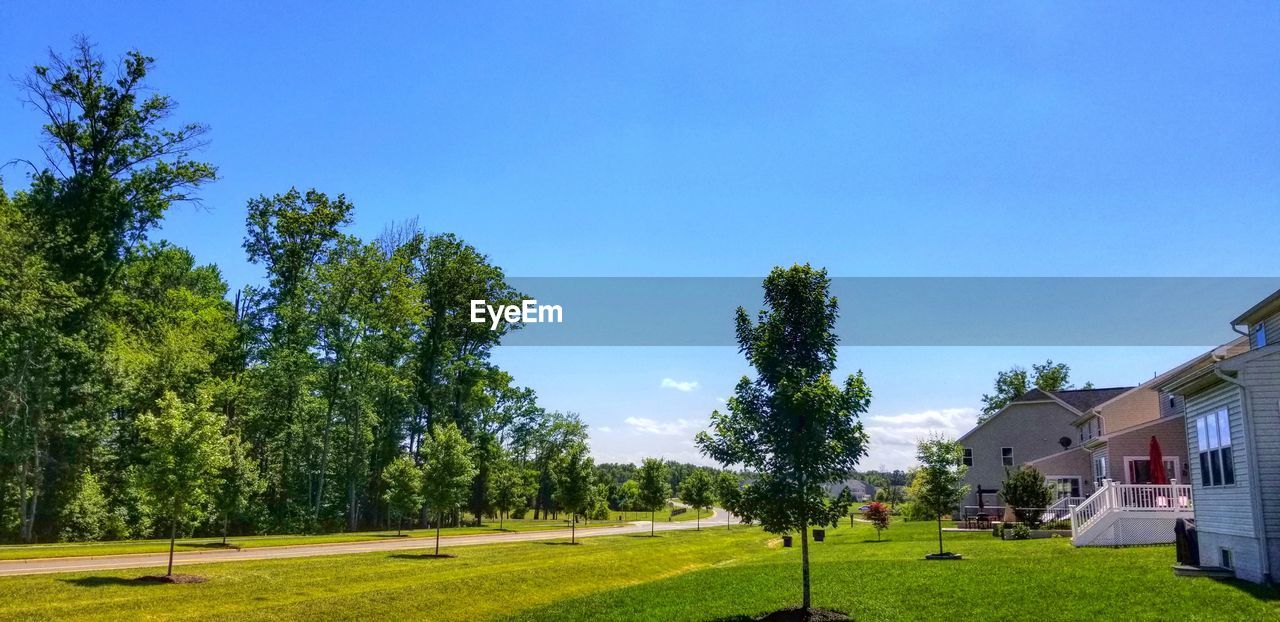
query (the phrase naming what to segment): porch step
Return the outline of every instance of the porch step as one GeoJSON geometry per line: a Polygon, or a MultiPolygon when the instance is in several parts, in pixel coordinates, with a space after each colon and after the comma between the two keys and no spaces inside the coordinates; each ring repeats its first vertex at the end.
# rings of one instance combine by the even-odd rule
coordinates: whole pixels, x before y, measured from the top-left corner
{"type": "Polygon", "coordinates": [[[1172,568],[1175,575],[1182,576],[1201,576],[1219,578],[1232,578],[1236,575],[1233,570],[1226,568],[1214,566],[1200,566],[1174,565],[1172,568]]]}

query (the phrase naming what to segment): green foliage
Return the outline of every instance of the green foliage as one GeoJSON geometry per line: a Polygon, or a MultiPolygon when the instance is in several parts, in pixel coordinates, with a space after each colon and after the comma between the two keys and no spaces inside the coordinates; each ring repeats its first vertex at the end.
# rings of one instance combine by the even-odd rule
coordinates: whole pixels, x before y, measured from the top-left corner
{"type": "Polygon", "coordinates": [[[423,505],[422,489],[423,473],[415,463],[412,457],[406,454],[399,454],[384,470],[382,476],[384,486],[383,499],[399,531],[405,517],[411,515],[423,505]]]}
{"type": "Polygon", "coordinates": [[[715,496],[720,506],[731,513],[737,513],[741,498],[741,484],[738,478],[733,472],[727,470],[718,472],[714,480],[715,496]]]}
{"type": "Polygon", "coordinates": [[[639,495],[636,501],[638,510],[654,512],[666,505],[668,499],[671,495],[671,489],[668,482],[668,468],[666,462],[657,458],[645,458],[637,474],[637,480],[639,495]]]}
{"type": "Polygon", "coordinates": [[[696,440],[702,452],[725,465],[743,465],[760,475],[747,487],[741,501],[742,513],[773,533],[800,531],[802,547],[803,608],[810,606],[808,527],[832,522],[831,504],[822,485],[847,478],[866,451],[868,438],[857,418],[869,408],[871,393],[860,372],[847,378],[840,387],[830,378],[836,367],[838,301],[829,294],[830,282],[825,270],[796,265],[788,269],[775,268],[764,282],[764,308],[753,322],[744,308],[738,308],[736,324],[739,347],[756,371],[756,379],[742,377],[728,402],[728,413],[712,412],[710,433],[700,432],[696,440]]]}
{"type": "Polygon", "coordinates": [[[998,372],[994,385],[994,393],[982,395],[983,407],[978,419],[980,423],[993,416],[1013,400],[1033,387],[1049,392],[1064,390],[1073,388],[1069,381],[1070,367],[1063,363],[1054,363],[1048,359],[1042,364],[1033,364],[1031,375],[1024,367],[1014,366],[1007,370],[998,372]]]}
{"type": "Polygon", "coordinates": [[[917,459],[921,465],[916,472],[912,484],[912,497],[913,511],[937,520],[939,553],[944,553],[942,539],[942,516],[954,510],[968,491],[968,486],[963,483],[968,468],[963,465],[963,449],[957,442],[940,436],[935,436],[919,441],[917,448],[917,459]]]}
{"type": "Polygon", "coordinates": [[[1018,523],[1013,527],[1012,532],[1011,539],[1016,540],[1026,540],[1031,538],[1031,527],[1025,523],[1018,523]]]}
{"type": "Polygon", "coordinates": [[[455,424],[434,427],[430,435],[423,443],[420,452],[423,458],[422,471],[422,493],[425,504],[440,518],[458,509],[466,500],[472,478],[476,471],[470,455],[471,447],[455,424]]]}
{"type": "Polygon", "coordinates": [[[1053,501],[1053,494],[1041,472],[1031,467],[1020,467],[1013,470],[1006,470],[1006,475],[999,494],[1008,506],[1013,508],[1018,521],[1028,524],[1032,529],[1039,528],[1044,511],[1053,501]]]}
{"type": "Polygon", "coordinates": [[[215,505],[223,517],[224,537],[226,537],[227,525],[233,519],[241,517],[249,510],[266,488],[266,484],[260,476],[257,464],[249,453],[250,446],[237,434],[232,434],[226,437],[228,459],[218,475],[218,484],[215,494],[215,505]]]}
{"type": "MultiPolygon", "coordinates": [[[[697,511],[709,508],[715,503],[715,482],[707,470],[700,469],[694,471],[685,478],[679,490],[680,500],[697,511]]],[[[700,530],[700,518],[697,526],[700,530]]]]}
{"type": "Polygon", "coordinates": [[[61,519],[62,527],[62,539],[69,541],[92,541],[101,539],[107,533],[111,516],[106,499],[96,477],[87,468],[82,474],[74,491],[72,499],[63,506],[61,519]]]}

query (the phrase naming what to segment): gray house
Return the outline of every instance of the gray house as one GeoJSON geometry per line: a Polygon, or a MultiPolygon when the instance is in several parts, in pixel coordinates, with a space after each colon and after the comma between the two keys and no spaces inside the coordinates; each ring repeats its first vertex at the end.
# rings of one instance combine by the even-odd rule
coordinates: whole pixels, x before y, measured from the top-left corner
{"type": "Polygon", "coordinates": [[[1094,407],[1127,392],[1131,387],[1072,390],[1050,392],[1033,389],[1016,398],[994,415],[957,440],[964,450],[964,462],[968,469],[966,480],[970,490],[962,504],[965,515],[1003,511],[1003,503],[999,500],[998,493],[1007,469],[1079,446],[1079,432],[1074,423],[1094,407]]]}
{"type": "Polygon", "coordinates": [[[1183,373],[1166,381],[1160,389],[1185,398],[1185,426],[1201,566],[1231,568],[1237,577],[1254,582],[1270,582],[1280,570],[1280,466],[1280,290],[1231,321],[1234,330],[1248,337],[1249,349],[1241,354],[1220,353],[1212,365],[1183,373]]]}

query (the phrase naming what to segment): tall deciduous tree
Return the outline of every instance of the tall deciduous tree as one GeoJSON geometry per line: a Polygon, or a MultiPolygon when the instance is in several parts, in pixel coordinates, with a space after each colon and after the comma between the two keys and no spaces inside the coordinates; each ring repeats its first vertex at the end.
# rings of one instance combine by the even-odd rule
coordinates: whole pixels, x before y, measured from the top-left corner
{"type": "Polygon", "coordinates": [[[145,483],[161,511],[168,519],[170,527],[170,547],[167,575],[172,576],[174,544],[179,523],[186,521],[216,493],[219,472],[228,462],[227,445],[222,433],[225,423],[221,415],[213,411],[210,399],[202,393],[194,403],[185,403],[172,393],[168,393],[158,401],[156,413],[143,414],[138,423],[145,445],[145,483]]]}
{"type": "Polygon", "coordinates": [[[639,495],[636,508],[641,511],[647,511],[651,513],[651,536],[655,535],[654,516],[657,510],[664,506],[671,494],[668,466],[664,460],[657,458],[645,458],[642,463],[637,473],[637,482],[639,486],[639,495]]]}
{"type": "Polygon", "coordinates": [[[829,294],[829,280],[824,270],[797,265],[787,269],[775,268],[764,282],[764,308],[753,322],[744,308],[737,309],[738,346],[757,373],[755,380],[743,376],[729,401],[727,413],[712,412],[710,433],[700,433],[697,440],[703,452],[725,465],[743,464],[761,474],[742,502],[768,532],[801,531],[802,607],[807,611],[811,608],[808,532],[810,525],[829,521],[831,505],[822,484],[847,478],[866,451],[867,437],[858,418],[869,406],[871,393],[860,372],[837,386],[830,377],[836,365],[838,301],[829,294]]]}
{"type": "Polygon", "coordinates": [[[994,393],[982,395],[983,408],[979,418],[979,424],[993,416],[1013,400],[1034,387],[1049,392],[1071,389],[1069,366],[1063,363],[1055,363],[1050,359],[1041,364],[1033,364],[1031,373],[1021,366],[1014,366],[1007,370],[998,372],[994,385],[994,393]]]}
{"type": "Polygon", "coordinates": [[[500,521],[499,529],[503,529],[503,520],[512,511],[523,504],[533,491],[531,475],[522,469],[510,454],[505,453],[494,463],[488,483],[489,494],[500,521]]]}
{"type": "Polygon", "coordinates": [[[571,533],[571,543],[576,543],[576,526],[577,516],[588,514],[592,500],[594,480],[594,462],[588,454],[586,444],[579,442],[571,446],[557,462],[554,470],[555,488],[555,496],[558,504],[570,513],[571,533]]]}
{"type": "Polygon", "coordinates": [[[458,509],[467,499],[472,479],[477,473],[471,458],[471,445],[466,441],[457,425],[450,423],[433,427],[430,435],[424,441],[419,450],[423,457],[423,498],[426,505],[435,515],[436,537],[435,554],[439,555],[440,530],[445,517],[458,509]]]}
{"type": "Polygon", "coordinates": [[[218,476],[218,484],[215,491],[215,503],[222,516],[222,542],[226,545],[230,520],[243,515],[265,489],[265,483],[260,476],[257,463],[249,453],[250,447],[235,432],[226,437],[228,459],[218,476]]]}
{"type": "Polygon", "coordinates": [[[920,441],[917,447],[917,459],[921,465],[917,471],[912,486],[914,494],[912,502],[916,510],[937,520],[938,530],[939,555],[945,555],[942,537],[942,516],[954,510],[968,491],[968,486],[963,483],[967,468],[963,464],[963,449],[958,443],[943,437],[935,436],[920,441]]]}

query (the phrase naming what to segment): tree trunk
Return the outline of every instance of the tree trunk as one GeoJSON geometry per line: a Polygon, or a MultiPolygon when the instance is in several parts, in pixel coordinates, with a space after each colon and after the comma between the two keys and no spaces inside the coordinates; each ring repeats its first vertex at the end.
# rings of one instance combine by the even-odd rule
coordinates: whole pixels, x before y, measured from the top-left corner
{"type": "Polygon", "coordinates": [[[177,517],[175,512],[171,517],[171,535],[168,561],[167,576],[172,576],[173,562],[176,537],[176,533],[177,517]]]}
{"type": "Polygon", "coordinates": [[[939,551],[939,555],[944,554],[943,545],[942,527],[942,523],[941,514],[939,514],[937,518],[938,532],[939,551]]]}
{"type": "Polygon", "coordinates": [[[809,556],[809,544],[807,518],[802,512],[800,528],[801,532],[802,580],[803,586],[802,609],[807,612],[811,607],[810,575],[809,556]]]}
{"type": "Polygon", "coordinates": [[[502,531],[503,529],[503,521],[505,513],[505,512],[500,509],[499,508],[498,514],[500,522],[499,530],[502,531]]]}
{"type": "Polygon", "coordinates": [[[694,508],[695,512],[696,531],[700,531],[700,508],[694,508]]]}
{"type": "Polygon", "coordinates": [[[227,541],[229,518],[229,513],[225,512],[224,513],[222,541],[223,546],[227,545],[227,541]]]}
{"type": "Polygon", "coordinates": [[[356,531],[358,527],[357,504],[357,498],[355,481],[353,477],[348,476],[348,531],[356,531]]]}
{"type": "Polygon", "coordinates": [[[576,544],[576,516],[570,519],[571,525],[571,544],[576,544]]]}
{"type": "Polygon", "coordinates": [[[438,514],[438,519],[436,525],[435,555],[438,556],[439,554],[440,534],[441,530],[441,523],[443,520],[443,511],[438,514]]]}
{"type": "Polygon", "coordinates": [[[654,529],[654,524],[655,520],[656,512],[652,511],[651,511],[651,537],[655,536],[654,529]]]}

